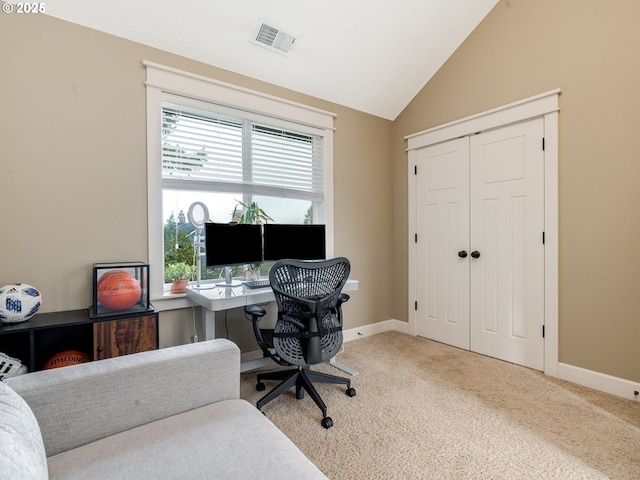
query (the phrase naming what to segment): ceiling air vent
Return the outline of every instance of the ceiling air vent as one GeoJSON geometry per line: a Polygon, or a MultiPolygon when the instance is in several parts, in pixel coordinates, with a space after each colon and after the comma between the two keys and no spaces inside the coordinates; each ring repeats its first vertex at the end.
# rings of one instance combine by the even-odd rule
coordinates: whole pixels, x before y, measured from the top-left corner
{"type": "Polygon", "coordinates": [[[256,44],[285,55],[289,54],[292,46],[295,41],[295,37],[280,30],[261,21],[257,27],[252,42],[256,44]]]}

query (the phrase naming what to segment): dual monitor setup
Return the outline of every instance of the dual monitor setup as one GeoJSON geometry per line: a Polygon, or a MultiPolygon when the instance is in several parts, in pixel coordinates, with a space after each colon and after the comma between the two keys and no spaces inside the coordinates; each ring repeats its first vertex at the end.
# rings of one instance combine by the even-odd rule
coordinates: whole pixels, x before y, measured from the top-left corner
{"type": "Polygon", "coordinates": [[[227,286],[232,284],[228,267],[249,264],[258,264],[264,262],[285,259],[308,260],[321,260],[326,258],[326,239],[325,224],[287,224],[267,223],[263,225],[257,224],[215,223],[205,223],[205,245],[206,267],[211,268],[226,267],[226,282],[220,286],[227,286]]]}

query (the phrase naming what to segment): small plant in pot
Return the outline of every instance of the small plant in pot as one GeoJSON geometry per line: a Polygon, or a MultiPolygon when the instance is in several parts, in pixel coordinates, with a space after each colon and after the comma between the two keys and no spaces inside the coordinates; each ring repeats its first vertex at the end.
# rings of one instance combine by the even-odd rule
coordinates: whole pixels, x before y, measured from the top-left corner
{"type": "Polygon", "coordinates": [[[165,282],[171,282],[171,293],[186,293],[186,287],[193,276],[193,268],[185,263],[180,262],[178,263],[173,263],[165,265],[165,282]]]}

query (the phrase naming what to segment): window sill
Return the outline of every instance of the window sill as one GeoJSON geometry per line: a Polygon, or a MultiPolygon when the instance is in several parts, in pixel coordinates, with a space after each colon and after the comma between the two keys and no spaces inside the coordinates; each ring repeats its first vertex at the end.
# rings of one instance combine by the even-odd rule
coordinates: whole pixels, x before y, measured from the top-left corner
{"type": "Polygon", "coordinates": [[[167,291],[160,297],[152,298],[151,301],[155,308],[160,312],[165,311],[200,306],[186,297],[186,294],[173,294],[167,291]]]}

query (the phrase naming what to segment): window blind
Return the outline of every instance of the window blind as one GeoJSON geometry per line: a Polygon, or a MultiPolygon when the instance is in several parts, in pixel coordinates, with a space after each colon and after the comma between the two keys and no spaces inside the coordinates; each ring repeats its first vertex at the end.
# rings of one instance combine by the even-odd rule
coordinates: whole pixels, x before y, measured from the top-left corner
{"type": "Polygon", "coordinates": [[[204,188],[223,191],[239,190],[252,193],[276,194],[283,197],[308,198],[314,200],[323,200],[323,167],[322,136],[299,132],[239,117],[173,105],[162,105],[162,170],[165,187],[179,180],[180,188],[204,188]]]}

